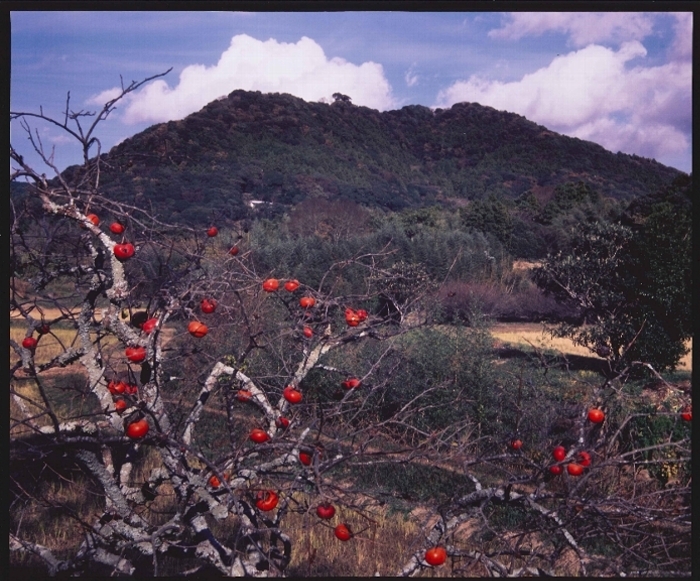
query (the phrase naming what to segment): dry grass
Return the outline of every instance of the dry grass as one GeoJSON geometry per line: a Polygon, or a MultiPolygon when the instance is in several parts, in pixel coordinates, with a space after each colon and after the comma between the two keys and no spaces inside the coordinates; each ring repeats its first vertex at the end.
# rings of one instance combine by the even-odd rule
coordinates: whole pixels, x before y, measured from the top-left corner
{"type": "MultiPolygon", "coordinates": [[[[315,504],[307,507],[307,498],[296,492],[289,504],[294,508],[283,521],[285,531],[291,538],[293,545],[292,560],[287,573],[293,576],[353,576],[393,575],[423,543],[423,533],[426,529],[419,510],[407,517],[399,513],[391,513],[386,506],[366,505],[362,511],[339,507],[332,521],[322,521],[315,515],[315,504]],[[357,535],[345,544],[334,537],[332,528],[340,522],[346,522],[357,535]]],[[[90,524],[102,508],[103,499],[75,474],[67,478],[54,478],[40,484],[39,495],[45,502],[31,502],[21,509],[12,505],[10,512],[14,520],[21,511],[23,536],[56,549],[60,557],[76,550],[83,538],[82,527],[64,511],[55,511],[61,503],[90,524]]],[[[591,357],[592,353],[567,339],[553,338],[538,324],[496,324],[491,331],[493,336],[500,341],[525,349],[538,348],[591,357]]],[[[40,365],[60,353],[76,339],[75,329],[57,328],[40,339],[35,358],[40,365]]],[[[164,484],[155,500],[149,504],[147,518],[155,524],[165,522],[174,509],[174,493],[164,484]]],[[[156,451],[150,451],[134,475],[135,483],[143,482],[158,460],[156,451]]],[[[455,574],[448,561],[443,567],[421,570],[421,576],[449,577],[455,574]]],[[[212,526],[224,538],[236,528],[236,518],[231,517],[212,526]]],[[[26,328],[21,321],[11,321],[10,337],[20,344],[26,333],[26,328]]],[[[20,390],[27,390],[26,395],[37,399],[36,385],[22,381],[20,390]]],[[[11,558],[14,565],[28,564],[31,560],[14,554],[11,558]]],[[[691,353],[681,361],[680,369],[691,370],[691,353]]],[[[79,373],[79,365],[62,371],[79,373]]],[[[18,358],[11,347],[10,360],[16,362],[18,358]]],[[[474,575],[486,575],[486,570],[473,570],[474,575]]],[[[170,572],[175,573],[177,565],[172,563],[170,572]]],[[[472,531],[465,531],[465,539],[472,531]]],[[[572,565],[570,574],[576,574],[572,565]]]]}
{"type": "MultiPolygon", "coordinates": [[[[51,368],[39,374],[43,386],[53,403],[53,408],[60,420],[67,420],[92,411],[96,400],[91,400],[87,383],[87,375],[82,365],[75,363],[69,366],[51,368]]],[[[47,425],[51,422],[47,415],[42,415],[45,411],[42,398],[35,379],[26,374],[20,368],[10,382],[15,394],[10,400],[11,436],[17,437],[29,432],[30,428],[18,422],[29,417],[35,417],[34,424],[40,426],[47,425]]],[[[49,335],[33,335],[39,339],[34,358],[36,366],[46,364],[76,344],[78,330],[61,328],[55,326],[49,335]]],[[[21,322],[11,321],[10,338],[20,345],[26,334],[26,326],[21,322]]],[[[110,336],[102,340],[104,354],[113,350],[118,343],[117,339],[110,336]]],[[[14,366],[20,359],[16,351],[10,345],[10,365],[14,366]]],[[[96,339],[96,334],[92,333],[92,338],[96,339]]]]}
{"type": "MultiPolygon", "coordinates": [[[[12,480],[18,478],[16,487],[11,485],[12,490],[20,489],[23,493],[32,495],[33,499],[28,502],[12,496],[10,510],[11,519],[14,523],[13,530],[26,539],[50,547],[58,558],[67,558],[74,553],[84,539],[85,525],[90,526],[95,515],[103,504],[103,498],[85,478],[77,472],[76,467],[47,462],[46,464],[26,465],[22,471],[12,470],[12,480]]],[[[40,559],[26,554],[12,551],[10,555],[10,565],[17,567],[35,567],[40,576],[44,568],[40,559]]]]}
{"type": "MultiPolygon", "coordinates": [[[[283,521],[283,531],[290,536],[292,544],[292,559],[286,573],[291,576],[372,576],[377,572],[386,576],[393,575],[410,557],[411,547],[420,547],[421,531],[417,519],[397,513],[391,513],[386,506],[380,506],[366,498],[362,510],[336,506],[336,515],[330,520],[321,520],[315,513],[316,504],[311,497],[299,491],[286,497],[283,491],[280,497],[288,502],[288,512],[283,521]],[[334,536],[334,527],[345,522],[356,535],[350,540],[344,543],[334,536]]],[[[167,482],[158,489],[158,496],[149,506],[149,511],[154,511],[148,520],[156,519],[159,524],[165,521],[173,510],[174,494],[167,482]]],[[[133,473],[133,485],[140,486],[151,471],[159,463],[157,452],[151,450],[133,473]]],[[[210,521],[215,534],[224,540],[238,527],[237,519],[231,516],[223,521],[210,521]]]]}
{"type": "MultiPolygon", "coordinates": [[[[42,307],[40,311],[38,307],[34,306],[27,312],[30,316],[38,320],[52,321],[66,314],[58,308],[50,307],[42,307]]],[[[22,315],[18,310],[14,309],[10,311],[10,320],[24,320],[22,315]]],[[[72,315],[77,316],[81,310],[77,307],[70,310],[72,315]]],[[[99,309],[95,309],[95,315],[99,318],[100,314],[99,309]]]]}
{"type": "MultiPolygon", "coordinates": [[[[287,498],[289,511],[283,520],[283,529],[290,537],[292,544],[292,559],[286,574],[293,577],[392,576],[407,562],[413,552],[423,546],[423,534],[434,519],[430,512],[419,507],[408,515],[390,512],[387,507],[367,502],[361,511],[340,506],[331,521],[320,520],[315,513],[315,506],[305,494],[298,492],[287,498]],[[356,535],[344,543],[334,537],[333,528],[341,522],[347,523],[356,535]]],[[[83,539],[83,528],[76,519],[56,507],[62,505],[88,525],[103,508],[103,500],[82,478],[64,467],[60,478],[52,471],[47,481],[35,481],[37,496],[50,502],[32,502],[22,508],[22,536],[53,548],[59,557],[66,557],[77,549],[83,539]]],[[[500,550],[515,544],[537,549],[552,541],[536,533],[517,538],[509,531],[486,543],[477,539],[483,528],[479,518],[466,521],[456,532],[452,542],[459,549],[500,550]]],[[[450,559],[444,566],[420,569],[418,577],[488,576],[489,572],[477,562],[465,557],[450,559]]],[[[165,523],[173,513],[175,497],[168,483],[159,487],[156,499],[141,510],[141,515],[155,525],[165,523]]],[[[231,545],[239,525],[237,517],[231,516],[223,521],[210,521],[214,534],[231,545]]],[[[133,474],[132,485],[139,486],[158,463],[157,452],[146,450],[146,455],[133,474]]],[[[566,576],[580,576],[578,560],[566,549],[558,560],[555,571],[566,576]]],[[[160,561],[160,575],[174,575],[182,569],[183,563],[167,558],[160,561]]],[[[35,564],[33,559],[13,553],[10,561],[16,568],[35,564]]],[[[514,566],[527,564],[516,559],[514,566]]]]}
{"type": "MultiPolygon", "coordinates": [[[[298,492],[287,498],[289,511],[283,520],[284,531],[289,535],[292,543],[292,559],[286,573],[291,576],[330,577],[351,576],[393,575],[405,564],[413,551],[423,545],[419,516],[391,513],[386,506],[380,506],[367,500],[361,510],[337,506],[336,515],[329,521],[319,519],[315,513],[315,504],[309,496],[298,492]],[[345,522],[356,535],[350,540],[344,543],[334,536],[334,527],[345,522]]],[[[54,472],[48,482],[40,483],[37,496],[50,499],[50,503],[32,502],[23,509],[23,529],[25,537],[55,549],[58,554],[67,556],[78,548],[83,539],[82,526],[67,514],[53,518],[51,505],[65,504],[74,515],[88,523],[103,509],[103,499],[89,490],[81,476],[64,474],[64,478],[53,478],[54,472]]],[[[175,511],[175,495],[168,483],[160,486],[156,498],[140,513],[153,524],[163,524],[175,511]]],[[[145,449],[145,455],[133,472],[131,484],[139,487],[159,463],[157,451],[145,449]]],[[[214,532],[222,539],[233,536],[238,527],[237,517],[231,516],[223,521],[209,520],[214,532]]],[[[163,574],[176,574],[181,565],[175,560],[166,559],[161,565],[163,574]]],[[[449,564],[439,568],[423,570],[423,576],[451,576],[449,564]]],[[[25,557],[12,554],[12,564],[18,566],[25,566],[33,562],[25,557]]]]}
{"type": "Polygon", "coordinates": [[[542,265],[542,261],[534,261],[518,260],[514,260],[512,267],[514,271],[522,270],[527,271],[531,270],[542,265]]]}
{"type": "MultiPolygon", "coordinates": [[[[315,507],[303,493],[295,493],[288,499],[290,511],[283,520],[284,531],[289,535],[292,543],[292,559],[286,574],[297,577],[373,576],[376,572],[383,576],[392,576],[405,564],[413,550],[421,547],[422,535],[416,519],[396,513],[390,514],[386,507],[365,507],[362,511],[339,507],[333,519],[324,522],[315,515],[315,507]],[[347,523],[356,536],[344,543],[334,536],[334,527],[340,523],[347,523]]],[[[35,483],[36,500],[22,507],[22,536],[51,548],[60,556],[65,558],[76,551],[84,539],[83,528],[75,517],[91,525],[95,515],[103,510],[103,499],[90,490],[82,476],[65,473],[58,477],[52,472],[48,481],[35,483]],[[59,505],[64,505],[73,516],[62,510],[54,514],[59,505]]],[[[156,497],[140,514],[155,525],[165,523],[175,511],[175,495],[167,483],[160,486],[156,497]]],[[[144,459],[133,472],[132,485],[139,486],[158,463],[156,451],[147,451],[144,459]]],[[[237,517],[230,516],[223,521],[209,520],[214,533],[223,540],[232,541],[238,526],[237,517]]],[[[39,561],[13,552],[10,563],[15,567],[40,566],[39,561]]],[[[161,563],[161,574],[177,574],[182,566],[177,560],[166,558],[161,563]]],[[[450,576],[450,566],[424,570],[424,576],[450,576]]]]}
{"type": "MultiPolygon", "coordinates": [[[[68,348],[75,346],[77,338],[77,328],[67,328],[71,323],[65,319],[57,324],[51,327],[51,333],[41,336],[36,333],[33,334],[39,341],[35,354],[35,364],[41,365],[64,352],[68,348]]],[[[10,311],[10,338],[20,344],[26,335],[27,327],[23,316],[16,309],[10,311]]],[[[33,319],[50,322],[66,314],[58,308],[41,308],[41,312],[35,305],[28,313],[33,319]]],[[[19,359],[14,350],[10,347],[10,366],[14,365],[19,359]]],[[[106,339],[105,345],[116,345],[116,339],[110,338],[106,339]]],[[[96,321],[101,320],[101,312],[99,308],[94,312],[96,321]]],[[[76,318],[80,311],[80,308],[75,308],[70,311],[76,318]]],[[[91,332],[91,337],[95,340],[96,334],[91,332]]]]}
{"type": "MultiPolygon", "coordinates": [[[[75,345],[77,337],[77,329],[69,329],[53,328],[51,334],[40,336],[34,335],[39,341],[35,353],[35,365],[41,365],[48,362],[65,351],[65,349],[75,345]]],[[[11,321],[10,330],[10,339],[20,345],[26,334],[26,326],[22,324],[17,324],[11,321]]],[[[19,357],[13,348],[10,346],[10,366],[14,365],[19,359],[19,357]]]]}
{"type": "MultiPolygon", "coordinates": [[[[39,340],[35,353],[34,361],[37,366],[44,364],[61,354],[67,349],[76,345],[77,335],[77,330],[53,327],[50,334],[40,336],[35,333],[34,337],[39,340]]],[[[10,338],[20,345],[26,334],[26,327],[23,323],[11,320],[10,331],[10,338]]],[[[103,351],[103,357],[110,355],[120,343],[113,335],[108,335],[101,340],[103,351]]],[[[166,326],[162,331],[163,335],[163,342],[167,343],[175,334],[175,328],[166,326]]],[[[10,367],[18,362],[19,358],[14,349],[10,346],[10,367]]],[[[91,338],[96,341],[97,333],[91,333],[91,338]]]]}
{"type": "MultiPolygon", "coordinates": [[[[491,328],[491,334],[501,342],[530,349],[534,346],[539,349],[557,351],[563,354],[591,357],[597,357],[584,347],[575,344],[568,338],[552,337],[540,323],[498,323],[491,328]]],[[[688,340],[687,346],[690,350],[681,360],[678,367],[679,370],[692,370],[692,340],[688,340]]]]}
{"type": "MultiPolygon", "coordinates": [[[[416,523],[397,514],[388,515],[388,510],[378,507],[360,512],[338,506],[336,514],[329,522],[317,518],[313,505],[309,510],[290,514],[286,521],[286,530],[293,541],[295,547],[289,573],[298,576],[340,576],[350,574],[358,576],[372,576],[377,572],[381,575],[392,575],[404,564],[409,555],[407,549],[419,533],[416,523]],[[334,536],[335,525],[345,522],[356,535],[349,541],[343,543],[334,536]]],[[[298,502],[303,499],[299,494],[293,498],[298,502]]]]}

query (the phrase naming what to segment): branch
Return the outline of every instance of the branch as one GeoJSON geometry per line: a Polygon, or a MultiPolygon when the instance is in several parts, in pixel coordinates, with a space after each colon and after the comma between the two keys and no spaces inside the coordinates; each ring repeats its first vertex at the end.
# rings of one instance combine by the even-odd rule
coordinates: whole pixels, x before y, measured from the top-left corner
{"type": "Polygon", "coordinates": [[[43,560],[46,564],[48,568],[48,572],[51,577],[56,576],[57,573],[71,570],[72,568],[68,561],[61,561],[54,556],[50,549],[40,544],[23,540],[17,537],[13,533],[9,533],[9,547],[11,551],[16,551],[34,554],[43,560]]]}
{"type": "Polygon", "coordinates": [[[137,514],[132,511],[117,484],[109,473],[104,465],[100,462],[95,454],[83,449],[76,452],[77,457],[100,482],[105,492],[106,498],[110,501],[109,506],[114,506],[122,519],[127,520],[138,526],[143,528],[147,527],[146,521],[137,514]]]}
{"type": "MultiPolygon", "coordinates": [[[[69,134],[82,145],[85,166],[87,167],[89,162],[89,150],[93,144],[97,144],[100,150],[100,141],[92,136],[99,123],[105,120],[115,108],[116,103],[148,82],[164,76],[173,70],[171,66],[167,71],[151,76],[140,81],[134,81],[126,88],[122,85],[122,89],[119,95],[104,104],[99,113],[74,112],[70,110],[70,92],[67,96],[63,122],[60,122],[45,114],[41,108],[39,113],[35,113],[20,111],[10,111],[10,121],[18,119],[35,118],[53,124],[69,134]],[[88,116],[95,116],[94,120],[86,132],[84,133],[79,118],[88,116]],[[75,130],[68,125],[71,120],[77,125],[75,130]]],[[[54,170],[60,180],[61,174],[53,164],[43,153],[43,148],[35,145],[35,149],[45,163],[54,170]]],[[[11,148],[11,157],[21,164],[27,173],[34,176],[35,172],[23,164],[21,156],[12,155],[13,150],[11,148]]],[[[63,183],[67,193],[71,190],[63,183]]],[[[99,150],[96,158],[99,163],[99,150]]],[[[99,186],[96,181],[95,187],[99,186]]]]}

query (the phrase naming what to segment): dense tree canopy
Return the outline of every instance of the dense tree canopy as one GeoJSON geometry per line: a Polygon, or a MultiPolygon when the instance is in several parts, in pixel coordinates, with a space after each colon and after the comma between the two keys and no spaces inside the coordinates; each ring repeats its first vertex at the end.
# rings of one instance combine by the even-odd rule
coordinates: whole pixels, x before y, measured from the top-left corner
{"type": "Polygon", "coordinates": [[[251,199],[269,201],[281,212],[309,197],[326,196],[393,211],[453,201],[480,200],[490,195],[511,200],[534,190],[546,209],[540,220],[548,221],[567,204],[578,200],[560,194],[555,206],[545,206],[557,186],[580,182],[603,196],[624,200],[653,191],[681,173],[650,160],[607,151],[598,145],[556,134],[518,115],[471,103],[459,103],[446,110],[410,105],[398,110],[382,112],[352,105],[348,96],[337,93],[333,104],[307,102],[287,94],[266,94],[237,90],[224,98],[213,102],[182,120],[159,124],[123,141],[106,154],[102,180],[105,192],[124,202],[154,202],[162,219],[200,225],[215,215],[232,221],[255,214],[247,204],[251,199]]]}

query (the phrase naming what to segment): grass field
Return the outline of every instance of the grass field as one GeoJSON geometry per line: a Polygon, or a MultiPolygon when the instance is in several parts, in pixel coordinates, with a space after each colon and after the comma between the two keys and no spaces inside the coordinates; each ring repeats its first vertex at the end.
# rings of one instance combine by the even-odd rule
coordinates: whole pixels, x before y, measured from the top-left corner
{"type": "MultiPolygon", "coordinates": [[[[557,351],[563,354],[597,358],[587,349],[573,343],[570,339],[553,337],[544,328],[542,324],[536,323],[497,323],[491,329],[491,334],[499,341],[512,347],[518,347],[529,351],[534,347],[547,351],[557,351]]],[[[692,339],[686,344],[690,350],[681,360],[678,367],[679,370],[688,371],[692,370],[692,339]]]]}
{"type": "MultiPolygon", "coordinates": [[[[39,342],[35,351],[35,364],[40,365],[45,364],[55,357],[63,353],[66,349],[76,346],[77,333],[77,329],[57,328],[52,328],[51,333],[40,337],[39,342]]],[[[26,328],[23,324],[12,321],[10,328],[10,338],[20,345],[26,334],[26,328]]],[[[20,359],[12,347],[10,349],[10,364],[12,365],[20,359]]],[[[116,338],[109,336],[105,342],[107,347],[117,344],[116,338]]]]}

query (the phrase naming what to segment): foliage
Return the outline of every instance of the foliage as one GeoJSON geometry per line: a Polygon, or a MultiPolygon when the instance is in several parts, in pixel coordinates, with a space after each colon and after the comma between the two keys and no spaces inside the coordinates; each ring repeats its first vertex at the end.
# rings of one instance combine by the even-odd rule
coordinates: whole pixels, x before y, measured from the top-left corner
{"type": "Polygon", "coordinates": [[[255,221],[250,232],[250,243],[254,247],[253,258],[257,268],[263,271],[282,273],[304,280],[312,287],[318,287],[324,279],[325,289],[340,283],[355,288],[362,287],[365,270],[350,264],[323,277],[332,264],[342,257],[365,257],[364,261],[374,261],[383,268],[391,269],[400,263],[421,266],[433,283],[441,283],[447,280],[468,280],[500,276],[507,267],[506,261],[497,261],[488,257],[504,255],[498,241],[489,242],[481,233],[469,233],[455,227],[429,227],[417,224],[403,214],[397,216],[375,217],[371,228],[361,229],[345,236],[341,234],[342,230],[334,230],[333,236],[305,235],[304,231],[276,221],[255,221]]]}
{"type": "MultiPolygon", "coordinates": [[[[493,383],[493,371],[487,362],[491,351],[491,342],[486,329],[476,326],[467,332],[458,333],[432,328],[415,330],[403,337],[401,345],[383,356],[375,372],[380,376],[387,377],[386,388],[371,395],[370,406],[379,421],[387,420],[399,409],[410,407],[411,401],[420,400],[427,404],[421,414],[407,418],[403,425],[396,425],[397,432],[410,440],[417,433],[427,433],[453,429],[460,430],[466,418],[486,434],[498,425],[492,421],[499,415],[500,409],[494,392],[484,387],[493,383]]],[[[378,359],[377,354],[371,352],[378,347],[368,342],[360,356],[362,360],[378,359]]]]}
{"type": "Polygon", "coordinates": [[[558,186],[554,189],[554,196],[542,209],[536,216],[535,220],[544,224],[551,225],[554,219],[559,216],[570,211],[575,207],[584,207],[589,210],[594,210],[600,203],[600,197],[596,190],[592,189],[589,185],[582,182],[575,183],[569,183],[558,186]]]}
{"type": "Polygon", "coordinates": [[[473,202],[463,214],[463,222],[465,227],[492,234],[507,248],[510,246],[513,227],[512,218],[505,205],[494,197],[492,196],[485,200],[478,200],[473,202]]]}
{"type": "Polygon", "coordinates": [[[471,325],[474,313],[479,313],[500,322],[530,321],[528,322],[559,321],[574,322],[578,320],[578,313],[576,309],[558,302],[553,297],[545,295],[530,279],[529,274],[515,273],[507,276],[501,281],[496,280],[480,281],[451,281],[442,285],[436,295],[436,310],[434,314],[434,321],[454,325],[471,325]]]}
{"type": "Polygon", "coordinates": [[[398,509],[414,506],[416,502],[423,501],[438,502],[443,503],[452,499],[457,492],[471,488],[464,480],[462,476],[447,470],[428,465],[414,464],[376,464],[378,465],[361,466],[355,469],[353,477],[361,481],[374,483],[384,497],[398,509]]]}
{"type": "MultiPolygon", "coordinates": [[[[586,327],[560,326],[559,333],[570,336],[610,360],[614,368],[619,370],[633,362],[648,364],[659,370],[673,368],[686,351],[684,343],[691,335],[691,219],[688,205],[670,204],[667,194],[663,200],[650,203],[635,202],[630,209],[624,223],[584,223],[570,238],[570,251],[550,255],[536,274],[539,286],[561,300],[570,302],[579,307],[586,327]]],[[[692,185],[688,180],[680,186],[689,194],[692,185]]]]}
{"type": "MultiPolygon", "coordinates": [[[[102,181],[104,191],[116,200],[155,208],[163,221],[203,225],[215,216],[232,222],[261,214],[281,213],[304,200],[322,195],[366,206],[395,211],[424,207],[448,200],[516,199],[536,189],[543,205],[539,220],[548,223],[573,199],[556,188],[575,181],[615,199],[627,199],[654,191],[681,173],[652,161],[622,154],[615,155],[594,144],[552,133],[520,116],[467,102],[434,111],[422,106],[406,106],[399,110],[382,112],[352,105],[348,97],[337,93],[332,104],[307,102],[287,94],[267,94],[238,90],[182,120],[155,125],[115,146],[104,158],[102,181]],[[249,207],[251,199],[271,202],[264,210],[249,207]],[[556,189],[554,202],[546,201],[556,189]]],[[[79,168],[69,168],[65,174],[71,178],[79,168]]]]}

